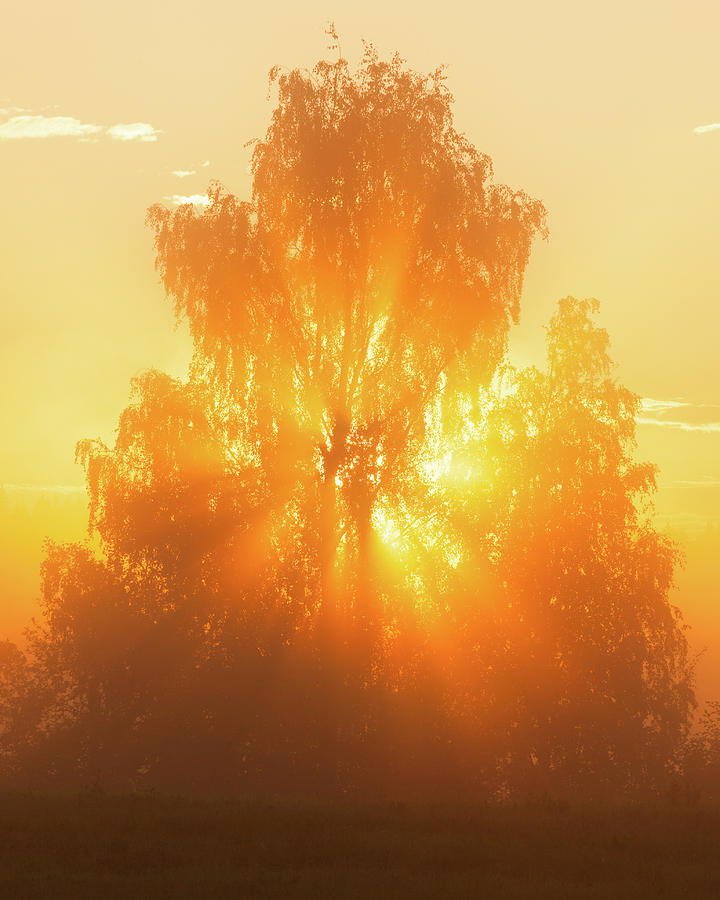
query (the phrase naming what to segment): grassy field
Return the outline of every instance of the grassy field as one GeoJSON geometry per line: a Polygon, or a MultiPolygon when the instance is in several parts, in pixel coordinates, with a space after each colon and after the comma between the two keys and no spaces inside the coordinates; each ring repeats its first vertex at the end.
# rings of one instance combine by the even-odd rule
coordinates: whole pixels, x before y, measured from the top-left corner
{"type": "Polygon", "coordinates": [[[224,802],[137,796],[107,796],[89,793],[71,796],[0,795],[0,897],[86,898],[283,897],[332,898],[570,898],[720,898],[720,809],[664,806],[636,808],[594,809],[545,805],[456,807],[428,806],[224,802]]]}

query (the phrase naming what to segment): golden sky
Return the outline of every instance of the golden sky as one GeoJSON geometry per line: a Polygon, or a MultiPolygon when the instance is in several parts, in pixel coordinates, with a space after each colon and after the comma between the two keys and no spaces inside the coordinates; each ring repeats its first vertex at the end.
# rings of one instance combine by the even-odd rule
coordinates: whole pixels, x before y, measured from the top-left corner
{"type": "Polygon", "coordinates": [[[601,301],[601,322],[610,332],[620,380],[648,400],[639,427],[640,455],[661,465],[658,511],[669,526],[691,538],[700,535],[710,549],[680,577],[696,587],[687,607],[706,624],[713,620],[718,571],[709,562],[720,546],[705,530],[720,519],[720,365],[717,352],[720,318],[720,123],[720,85],[720,4],[708,2],[533,2],[413,4],[241,3],[131,0],[120,3],[30,1],[8,5],[3,14],[3,50],[0,56],[0,183],[2,190],[0,293],[0,481],[9,496],[35,497],[43,487],[82,486],[82,474],[73,459],[76,439],[99,436],[109,441],[133,374],[152,365],[182,375],[190,352],[187,334],[176,328],[153,269],[152,235],[143,225],[147,206],[205,192],[211,178],[242,195],[249,191],[247,140],[264,134],[271,109],[266,78],[271,65],[308,66],[327,53],[326,22],[334,19],[345,56],[356,61],[366,37],[383,53],[397,50],[418,70],[446,63],[458,127],[495,161],[496,178],[543,200],[549,212],[550,241],[535,246],[527,276],[520,326],[512,333],[512,357],[520,364],[543,361],[544,325],[562,295],[593,296],[601,301]]]}

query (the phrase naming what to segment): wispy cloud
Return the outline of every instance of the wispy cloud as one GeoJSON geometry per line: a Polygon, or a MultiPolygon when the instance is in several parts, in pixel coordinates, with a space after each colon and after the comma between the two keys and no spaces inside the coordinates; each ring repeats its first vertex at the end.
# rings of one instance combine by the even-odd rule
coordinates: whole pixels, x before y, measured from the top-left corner
{"type": "Polygon", "coordinates": [[[147,123],[136,122],[134,123],[122,123],[111,126],[106,129],[106,133],[114,139],[124,141],[156,142],[160,131],[147,123]]]}
{"type": "Polygon", "coordinates": [[[642,425],[658,426],[690,432],[720,433],[720,422],[695,423],[691,423],[674,420],[657,419],[648,417],[638,417],[637,422],[642,425]]]}
{"type": "Polygon", "coordinates": [[[160,131],[149,124],[140,122],[107,126],[84,122],[74,117],[66,116],[16,115],[0,125],[0,140],[17,140],[55,138],[59,137],[85,140],[96,139],[101,136],[107,136],[115,140],[149,142],[156,141],[160,131]]]}
{"type": "Polygon", "coordinates": [[[56,484],[6,484],[0,484],[0,492],[5,491],[15,493],[22,493],[41,494],[45,493],[60,494],[78,494],[85,493],[86,489],[85,486],[56,484]]]}
{"type": "Polygon", "coordinates": [[[720,131],[720,123],[710,123],[712,124],[701,125],[694,128],[694,134],[703,134],[715,131],[720,131]]]}
{"type": "Polygon", "coordinates": [[[61,116],[48,117],[40,115],[20,115],[13,117],[0,126],[0,140],[29,139],[35,139],[53,137],[71,137],[84,138],[103,132],[103,126],[83,122],[73,117],[61,116]]]}
{"type": "Polygon", "coordinates": [[[665,486],[666,487],[720,487],[720,480],[710,477],[706,477],[705,479],[697,480],[677,480],[665,486]]]}
{"type": "Polygon", "coordinates": [[[639,416],[637,420],[638,424],[673,429],[688,432],[711,433],[720,433],[720,421],[707,421],[708,415],[707,410],[715,410],[720,409],[719,404],[691,403],[681,398],[667,399],[643,398],[641,402],[641,407],[644,415],[639,416]],[[666,414],[672,414],[672,418],[665,418],[666,414]]]}
{"type": "Polygon", "coordinates": [[[171,174],[181,179],[183,179],[197,174],[197,169],[202,168],[206,168],[210,166],[210,160],[208,159],[199,164],[196,163],[196,168],[192,169],[180,169],[172,170],[171,174]]]}
{"type": "Polygon", "coordinates": [[[641,401],[641,406],[644,411],[655,413],[666,412],[664,411],[690,406],[689,403],[683,400],[660,400],[652,398],[643,398],[641,401]]]}
{"type": "Polygon", "coordinates": [[[174,194],[165,197],[164,199],[175,205],[184,205],[189,204],[201,206],[207,206],[210,201],[207,194],[200,194],[184,195],[174,194]]]}

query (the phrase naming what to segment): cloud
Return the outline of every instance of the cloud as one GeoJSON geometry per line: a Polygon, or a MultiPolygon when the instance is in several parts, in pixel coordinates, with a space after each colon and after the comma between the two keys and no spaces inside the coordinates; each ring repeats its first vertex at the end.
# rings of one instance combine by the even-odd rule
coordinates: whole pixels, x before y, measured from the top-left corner
{"type": "Polygon", "coordinates": [[[644,411],[655,413],[661,413],[671,409],[675,409],[690,406],[688,402],[681,400],[661,400],[650,398],[643,398],[641,401],[641,406],[644,411]]]}
{"type": "Polygon", "coordinates": [[[680,399],[665,399],[643,398],[641,402],[641,408],[645,415],[638,416],[637,424],[661,427],[688,432],[711,433],[720,433],[720,421],[701,421],[708,418],[708,414],[705,410],[720,410],[720,404],[693,403],[680,399]],[[665,418],[665,413],[674,413],[673,418],[665,418]]]}
{"type": "Polygon", "coordinates": [[[108,127],[106,133],[114,139],[124,141],[131,141],[136,140],[142,142],[153,142],[157,141],[160,131],[147,123],[135,122],[136,123],[118,124],[108,127]]]}
{"type": "Polygon", "coordinates": [[[164,199],[175,205],[185,205],[189,204],[201,206],[209,206],[210,200],[207,194],[200,194],[184,195],[174,194],[165,197],[164,199]]]}
{"type": "Polygon", "coordinates": [[[677,480],[666,486],[667,487],[671,487],[675,486],[680,487],[720,487],[720,480],[708,476],[703,480],[677,480]]]}
{"type": "Polygon", "coordinates": [[[698,126],[694,128],[694,134],[702,134],[720,130],[720,123],[712,123],[710,124],[698,126]]]}
{"type": "Polygon", "coordinates": [[[691,423],[674,420],[657,419],[646,417],[638,417],[637,424],[663,427],[690,432],[720,433],[720,422],[695,423],[691,423]]]}
{"type": "Polygon", "coordinates": [[[210,159],[206,160],[201,164],[201,167],[205,168],[210,166],[210,159]]]}
{"type": "Polygon", "coordinates": [[[104,126],[91,123],[84,123],[73,116],[16,115],[0,125],[0,140],[40,139],[57,137],[74,138],[85,140],[104,135],[116,140],[127,141],[154,142],[160,132],[149,124],[139,122],[126,124],[122,123],[110,126],[104,126]]]}
{"type": "Polygon", "coordinates": [[[0,484],[0,492],[5,491],[16,493],[51,493],[70,494],[83,493],[87,490],[85,486],[75,485],[51,484],[0,484]]]}
{"type": "Polygon", "coordinates": [[[72,137],[85,138],[103,131],[103,127],[95,124],[83,123],[74,117],[58,116],[48,117],[40,115],[22,115],[13,117],[0,126],[0,140],[27,139],[33,139],[53,137],[72,137]]]}
{"type": "Polygon", "coordinates": [[[196,170],[173,170],[171,174],[181,179],[191,176],[196,174],[196,170]]]}

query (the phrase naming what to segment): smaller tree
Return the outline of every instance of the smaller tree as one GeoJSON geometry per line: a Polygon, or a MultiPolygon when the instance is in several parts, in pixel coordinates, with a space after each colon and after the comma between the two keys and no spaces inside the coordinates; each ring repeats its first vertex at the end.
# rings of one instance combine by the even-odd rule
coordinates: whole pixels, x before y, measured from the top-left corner
{"type": "Polygon", "coordinates": [[[692,671],[681,613],[669,603],[678,548],[653,526],[651,497],[655,487],[655,467],[635,460],[635,421],[640,399],[613,379],[607,332],[596,325],[597,301],[563,299],[547,330],[548,370],[505,368],[458,422],[457,432],[447,443],[456,447],[443,494],[449,511],[445,526],[449,543],[457,548],[455,575],[447,594],[456,636],[466,639],[456,670],[465,687],[450,687],[456,697],[467,697],[465,712],[484,730],[486,751],[493,741],[499,783],[511,790],[574,790],[578,786],[625,790],[655,787],[665,780],[685,736],[694,703],[692,671]],[[460,489],[452,472],[462,472],[460,489]]]}

